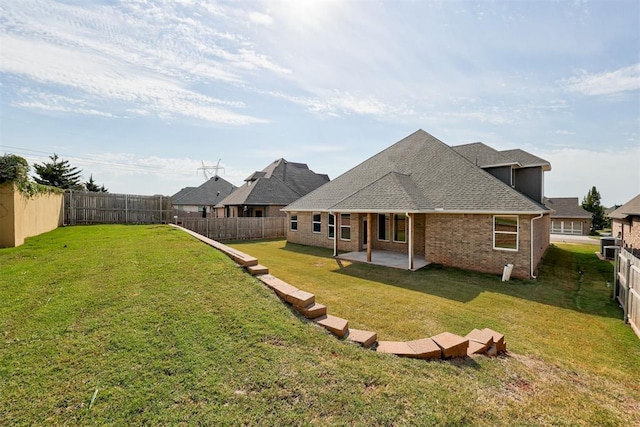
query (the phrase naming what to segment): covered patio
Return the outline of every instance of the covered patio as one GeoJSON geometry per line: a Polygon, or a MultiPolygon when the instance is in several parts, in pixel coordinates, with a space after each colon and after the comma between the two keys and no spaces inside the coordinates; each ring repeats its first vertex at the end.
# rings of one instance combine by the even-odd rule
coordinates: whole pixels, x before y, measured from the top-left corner
{"type": "Polygon", "coordinates": [[[388,267],[415,271],[421,269],[429,264],[424,258],[414,257],[411,263],[407,254],[388,251],[374,250],[371,251],[370,261],[367,260],[367,251],[362,251],[350,252],[338,255],[337,258],[350,261],[361,262],[388,267]],[[408,267],[412,264],[412,268],[408,267]]]}

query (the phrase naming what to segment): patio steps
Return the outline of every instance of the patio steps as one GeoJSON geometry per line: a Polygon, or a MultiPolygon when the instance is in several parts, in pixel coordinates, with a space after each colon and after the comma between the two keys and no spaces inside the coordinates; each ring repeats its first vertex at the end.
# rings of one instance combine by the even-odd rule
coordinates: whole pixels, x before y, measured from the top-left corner
{"type": "Polygon", "coordinates": [[[335,335],[341,338],[346,337],[348,330],[348,321],[345,319],[330,315],[325,315],[312,320],[329,331],[335,335]]]}
{"type": "Polygon", "coordinates": [[[258,275],[269,274],[269,269],[261,264],[257,264],[252,266],[247,267],[247,271],[252,275],[254,276],[258,275]]]}
{"type": "Polygon", "coordinates": [[[422,359],[433,359],[463,357],[481,354],[489,356],[495,356],[506,351],[506,343],[503,335],[489,328],[479,329],[474,329],[464,337],[446,332],[427,338],[410,341],[377,341],[377,336],[375,332],[349,328],[347,320],[327,314],[327,307],[315,301],[315,295],[300,289],[270,274],[268,268],[259,264],[256,258],[211,239],[205,237],[187,229],[173,225],[209,245],[223,252],[272,290],[284,301],[290,304],[303,316],[321,326],[340,338],[359,344],[366,348],[373,348],[380,353],[393,354],[398,356],[422,359]]]}
{"type": "Polygon", "coordinates": [[[349,328],[347,334],[346,339],[353,342],[361,345],[366,348],[370,348],[376,343],[377,339],[377,334],[374,332],[364,330],[354,329],[349,328]]]}

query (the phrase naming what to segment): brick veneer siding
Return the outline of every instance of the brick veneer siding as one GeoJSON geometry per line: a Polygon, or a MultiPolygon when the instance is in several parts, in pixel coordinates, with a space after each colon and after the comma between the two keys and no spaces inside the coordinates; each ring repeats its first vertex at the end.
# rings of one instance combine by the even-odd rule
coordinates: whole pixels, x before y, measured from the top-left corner
{"type": "MultiPolygon", "coordinates": [[[[496,274],[501,274],[506,263],[514,264],[513,277],[530,278],[531,246],[530,239],[531,215],[519,215],[519,251],[493,250],[493,215],[457,214],[414,214],[414,242],[416,255],[423,255],[427,261],[454,267],[496,274]]],[[[328,213],[321,213],[321,233],[312,233],[312,212],[298,212],[298,231],[290,230],[289,216],[287,222],[287,240],[292,243],[329,248],[333,248],[333,240],[328,238],[328,213]]],[[[542,258],[549,244],[550,219],[548,214],[534,221],[534,262],[536,266],[542,258]]],[[[367,214],[351,214],[351,241],[338,240],[338,250],[343,251],[358,251],[362,249],[361,234],[362,217],[367,214]]],[[[377,230],[378,214],[372,216],[372,237],[370,241],[373,249],[407,253],[408,243],[388,242],[378,241],[377,230]]],[[[336,220],[336,237],[340,231],[336,220]]]]}
{"type": "Polygon", "coordinates": [[[612,219],[612,236],[616,238],[619,234],[622,238],[622,247],[636,249],[640,249],[640,216],[631,216],[623,220],[612,219]]]}
{"type": "MultiPolygon", "coordinates": [[[[500,274],[506,264],[510,263],[514,265],[512,276],[522,278],[529,278],[531,257],[530,230],[531,215],[519,215],[519,246],[518,251],[493,250],[493,215],[459,214],[428,214],[426,218],[426,257],[427,261],[460,268],[496,274],[500,274]]],[[[534,222],[534,262],[537,266],[548,245],[550,220],[548,214],[534,222]]]]}

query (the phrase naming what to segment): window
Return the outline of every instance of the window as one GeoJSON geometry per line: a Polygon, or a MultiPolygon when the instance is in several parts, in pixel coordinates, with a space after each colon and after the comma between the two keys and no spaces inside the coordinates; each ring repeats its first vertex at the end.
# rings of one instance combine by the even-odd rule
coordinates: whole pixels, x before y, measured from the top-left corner
{"type": "Polygon", "coordinates": [[[393,233],[394,231],[393,240],[396,242],[406,242],[406,214],[394,214],[394,218],[393,222],[394,228],[393,233]]]}
{"type": "Polygon", "coordinates": [[[321,214],[319,213],[314,213],[312,217],[312,229],[313,233],[320,233],[321,231],[321,214]]]}
{"type": "Polygon", "coordinates": [[[340,239],[343,240],[350,240],[350,214],[341,214],[340,233],[340,239]]]}
{"type": "Polygon", "coordinates": [[[494,216],[494,222],[493,245],[494,249],[518,251],[518,216],[494,216]]]}
{"type": "Polygon", "coordinates": [[[390,225],[390,214],[378,214],[378,241],[389,241],[390,225]]]}
{"type": "Polygon", "coordinates": [[[297,214],[291,214],[290,217],[290,230],[293,231],[297,231],[298,229],[298,218],[297,214]]]}
{"type": "Polygon", "coordinates": [[[335,215],[331,214],[328,214],[328,238],[330,239],[334,239],[335,235],[335,215]]]}

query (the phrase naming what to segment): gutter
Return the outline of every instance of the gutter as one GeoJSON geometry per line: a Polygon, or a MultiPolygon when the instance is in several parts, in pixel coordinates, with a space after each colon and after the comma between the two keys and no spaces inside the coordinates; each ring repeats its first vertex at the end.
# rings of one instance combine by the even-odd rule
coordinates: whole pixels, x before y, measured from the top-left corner
{"type": "Polygon", "coordinates": [[[530,275],[532,279],[537,279],[537,276],[534,275],[534,224],[533,222],[538,219],[542,218],[544,215],[542,212],[539,216],[531,219],[530,245],[530,275]]]}

